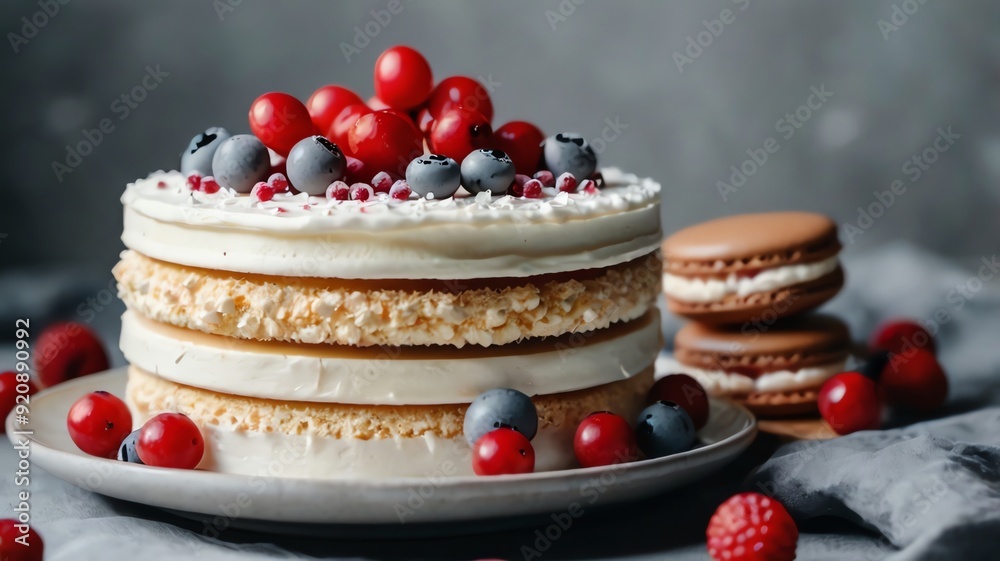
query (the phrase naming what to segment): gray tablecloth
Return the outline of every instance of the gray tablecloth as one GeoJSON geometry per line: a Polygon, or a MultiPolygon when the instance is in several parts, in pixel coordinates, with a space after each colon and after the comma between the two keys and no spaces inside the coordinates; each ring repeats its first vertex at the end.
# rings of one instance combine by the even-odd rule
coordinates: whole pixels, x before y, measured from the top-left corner
{"type": "MultiPolygon", "coordinates": [[[[797,558],[806,560],[943,559],[994,559],[1000,533],[1000,436],[1000,393],[1000,345],[995,344],[1000,315],[1000,281],[990,277],[993,256],[978,256],[952,263],[902,244],[847,258],[848,287],[827,309],[848,321],[856,338],[864,338],[877,320],[894,314],[937,321],[941,360],[949,373],[953,389],[946,409],[933,421],[897,416],[889,420],[890,430],[859,434],[825,443],[802,443],[783,446],[769,438],[761,438],[740,459],[717,476],[678,492],[588,513],[546,551],[540,559],[706,559],[703,529],[717,504],[739,489],[770,491],[788,505],[802,529],[797,558]]],[[[49,560],[219,559],[468,559],[483,558],[524,559],[521,546],[534,544],[536,527],[459,538],[398,541],[373,540],[357,541],[292,538],[228,530],[217,539],[203,536],[203,525],[143,506],[102,498],[37,471],[32,478],[32,522],[45,539],[49,560]]],[[[55,316],[81,319],[79,305],[105,288],[109,279],[49,271],[0,276],[0,292],[25,296],[0,303],[0,320],[12,324],[15,317],[29,316],[38,325],[55,316]]],[[[15,457],[9,446],[0,446],[0,478],[1,517],[13,506],[15,457]]],[[[119,305],[111,304],[85,317],[112,342],[116,339],[119,305]]],[[[665,326],[668,338],[679,324],[668,317],[665,326]]],[[[4,345],[0,365],[10,362],[10,345],[4,345]]]]}

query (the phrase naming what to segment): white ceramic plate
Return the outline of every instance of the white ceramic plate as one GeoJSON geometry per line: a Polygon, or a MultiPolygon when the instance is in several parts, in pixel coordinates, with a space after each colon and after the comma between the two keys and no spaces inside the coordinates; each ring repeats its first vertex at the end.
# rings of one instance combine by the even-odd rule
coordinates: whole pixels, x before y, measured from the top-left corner
{"type": "MultiPolygon", "coordinates": [[[[118,369],[73,380],[37,394],[31,401],[31,460],[34,465],[70,483],[100,494],[175,511],[207,521],[223,517],[228,526],[257,527],[264,521],[300,525],[398,525],[402,523],[474,522],[568,511],[574,503],[586,505],[599,497],[601,506],[651,496],[696,481],[729,462],[750,445],[756,433],[756,421],[744,407],[725,401],[713,401],[710,421],[699,433],[701,447],[669,457],[616,466],[495,477],[401,478],[374,480],[323,480],[249,476],[157,468],[91,457],[76,449],[68,434],[64,423],[71,404],[86,392],[103,389],[120,396],[124,395],[125,369],[118,369]]],[[[13,415],[5,421],[9,438],[15,441],[13,415]]]]}

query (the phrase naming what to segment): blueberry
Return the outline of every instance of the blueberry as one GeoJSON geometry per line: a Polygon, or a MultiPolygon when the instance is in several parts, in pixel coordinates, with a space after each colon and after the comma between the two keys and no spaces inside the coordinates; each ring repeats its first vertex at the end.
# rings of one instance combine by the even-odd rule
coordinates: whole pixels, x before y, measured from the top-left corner
{"type": "Polygon", "coordinates": [[[232,189],[240,193],[249,193],[257,182],[266,180],[270,172],[270,158],[267,148],[258,138],[252,135],[243,134],[234,136],[220,143],[212,159],[212,175],[221,186],[232,189]]]}
{"type": "Polygon", "coordinates": [[[460,166],[455,160],[443,155],[429,154],[417,158],[411,161],[405,172],[406,180],[412,191],[423,197],[433,193],[434,199],[443,199],[453,196],[460,186],[462,180],[460,166]]]}
{"type": "Polygon", "coordinates": [[[470,404],[464,419],[464,435],[471,446],[487,433],[502,427],[513,428],[530,440],[534,437],[537,431],[538,420],[536,408],[529,397],[523,393],[512,389],[492,389],[481,394],[470,404]]]}
{"type": "Polygon", "coordinates": [[[136,445],[140,431],[140,428],[131,433],[125,438],[120,447],[116,459],[130,463],[144,464],[139,458],[136,448],[136,445]]]}
{"type": "Polygon", "coordinates": [[[301,140],[294,145],[288,155],[286,162],[287,176],[290,182],[296,189],[314,196],[324,196],[330,184],[342,178],[346,169],[346,158],[338,146],[323,136],[311,136],[301,140]]]}
{"type": "Polygon", "coordinates": [[[872,353],[859,369],[860,373],[869,378],[877,382],[880,378],[883,370],[889,363],[892,355],[887,351],[879,350],[872,353]]]}
{"type": "Polygon", "coordinates": [[[461,182],[465,189],[474,194],[485,191],[495,194],[504,194],[514,181],[516,173],[515,167],[510,157],[504,152],[500,150],[480,149],[472,152],[464,159],[461,165],[461,182]]]}
{"type": "Polygon", "coordinates": [[[547,168],[557,177],[568,171],[581,181],[593,175],[597,166],[597,158],[593,149],[581,135],[573,133],[560,133],[546,139],[543,146],[544,159],[547,168]]]}
{"type": "Polygon", "coordinates": [[[657,458],[685,451],[691,449],[695,441],[695,430],[693,421],[687,413],[675,403],[668,401],[657,401],[643,410],[639,415],[636,424],[635,433],[638,446],[648,458],[657,458]]]}
{"type": "Polygon", "coordinates": [[[185,176],[195,172],[203,176],[212,175],[213,156],[220,144],[231,136],[227,130],[221,127],[212,127],[207,129],[193,138],[181,156],[180,165],[180,170],[185,176]]]}

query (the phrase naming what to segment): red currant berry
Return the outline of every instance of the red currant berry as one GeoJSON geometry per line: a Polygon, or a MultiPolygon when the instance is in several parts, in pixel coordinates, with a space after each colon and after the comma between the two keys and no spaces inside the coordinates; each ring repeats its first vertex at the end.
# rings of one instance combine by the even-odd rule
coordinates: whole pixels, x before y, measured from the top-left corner
{"type": "Polygon", "coordinates": [[[372,179],[371,184],[375,193],[388,193],[393,185],[394,181],[390,175],[383,171],[379,171],[372,179]]]}
{"type": "Polygon", "coordinates": [[[541,130],[533,124],[522,121],[512,121],[495,130],[493,138],[494,147],[507,153],[514,163],[518,174],[532,175],[537,170],[542,156],[542,147],[545,137],[541,130]]]}
{"type": "Polygon", "coordinates": [[[207,176],[201,179],[201,191],[207,194],[213,194],[218,192],[221,187],[217,181],[215,180],[213,176],[207,176]]]}
{"type": "Polygon", "coordinates": [[[416,114],[413,120],[418,128],[425,136],[429,135],[434,122],[434,118],[431,114],[429,108],[423,106],[416,114]]]}
{"type": "Polygon", "coordinates": [[[350,188],[347,183],[340,181],[334,181],[328,188],[326,194],[327,198],[333,200],[345,201],[349,199],[350,188]]]}
{"type": "Polygon", "coordinates": [[[357,183],[352,185],[351,185],[349,193],[350,200],[365,202],[375,197],[374,191],[371,186],[363,183],[357,183]]]}
{"type": "Polygon", "coordinates": [[[647,399],[649,404],[659,401],[669,401],[677,404],[688,413],[692,420],[697,431],[707,423],[709,416],[709,402],[707,393],[701,384],[689,375],[683,374],[672,374],[659,379],[650,390],[647,399]]]}
{"type": "Polygon", "coordinates": [[[384,171],[395,177],[403,177],[407,166],[411,160],[423,153],[423,140],[418,130],[409,121],[391,113],[382,111],[368,114],[360,118],[351,129],[348,135],[349,146],[353,155],[375,170],[384,171]]]}
{"type": "Polygon", "coordinates": [[[366,105],[362,103],[345,106],[341,111],[334,119],[325,136],[339,147],[348,156],[354,155],[350,151],[348,135],[350,130],[362,116],[372,113],[372,110],[366,105]]]}
{"type": "Polygon", "coordinates": [[[88,454],[104,458],[114,458],[121,443],[132,430],[132,422],[131,415],[125,403],[114,395],[104,391],[96,391],[79,398],[70,408],[67,418],[67,428],[71,438],[80,450],[88,454]]]}
{"type": "Polygon", "coordinates": [[[19,395],[32,395],[36,392],[36,388],[29,378],[27,373],[21,373],[20,375],[23,382],[18,382],[18,374],[12,371],[0,373],[0,435],[6,431],[3,425],[5,419],[16,406],[19,395]]]}
{"type": "Polygon", "coordinates": [[[501,428],[492,431],[481,437],[474,445],[472,462],[474,472],[479,475],[496,475],[530,473],[534,471],[535,455],[533,448],[530,442],[523,434],[511,428],[501,428]]]}
{"type": "Polygon", "coordinates": [[[464,76],[453,76],[444,79],[434,88],[428,99],[428,112],[432,118],[437,119],[452,109],[461,108],[482,114],[488,122],[492,122],[494,111],[493,105],[486,88],[479,82],[472,78],[464,76]]]}
{"type": "Polygon", "coordinates": [[[292,147],[301,139],[318,134],[307,107],[292,95],[278,92],[271,92],[262,95],[255,100],[250,107],[249,116],[250,129],[260,140],[263,144],[283,156],[287,156],[292,147]]]}
{"type": "Polygon", "coordinates": [[[558,191],[570,193],[575,192],[578,184],[575,176],[571,173],[565,172],[556,179],[556,187],[558,191]]]}
{"type": "Polygon", "coordinates": [[[146,465],[182,469],[194,469],[203,458],[205,445],[202,434],[197,425],[185,415],[178,413],[161,413],[147,421],[141,429],[135,446],[140,460],[146,465]]]}
{"type": "Polygon", "coordinates": [[[432,71],[428,62],[418,51],[406,46],[396,46],[386,50],[380,55],[375,64],[374,75],[375,96],[389,106],[398,109],[408,109],[418,106],[427,99],[433,87],[432,71]]]}
{"type": "Polygon", "coordinates": [[[796,524],[782,504],[775,500],[759,493],[742,493],[732,497],[719,506],[711,518],[706,531],[708,553],[715,561],[794,561],[795,555],[799,533],[796,524]]]}
{"type": "Polygon", "coordinates": [[[349,89],[338,85],[326,85],[316,90],[306,102],[306,107],[314,124],[319,131],[327,131],[342,110],[349,105],[365,103],[358,95],[349,89]]]}
{"type": "Polygon", "coordinates": [[[40,536],[29,525],[26,533],[22,532],[19,526],[23,527],[22,523],[14,519],[0,519],[0,560],[7,561],[43,561],[44,555],[44,545],[40,536]]]}
{"type": "Polygon", "coordinates": [[[84,325],[70,322],[55,324],[44,330],[40,335],[34,352],[35,372],[41,387],[49,387],[64,381],[109,369],[108,358],[102,343],[95,333],[84,325]]]}
{"type": "Polygon", "coordinates": [[[275,194],[275,188],[267,183],[265,182],[259,182],[251,189],[251,196],[262,202],[266,202],[272,200],[275,194]]]}
{"type": "Polygon", "coordinates": [[[869,345],[872,350],[884,350],[894,353],[898,353],[914,349],[924,349],[932,353],[936,351],[934,340],[930,333],[922,326],[915,322],[907,320],[890,320],[879,325],[872,336],[869,345]]]}
{"type": "Polygon", "coordinates": [[[273,188],[275,193],[283,193],[288,192],[290,188],[290,184],[286,176],[282,173],[274,173],[267,179],[267,184],[273,188]]]}
{"type": "Polygon", "coordinates": [[[491,142],[492,130],[488,120],[481,114],[464,109],[457,108],[447,111],[435,120],[429,138],[430,147],[434,153],[444,155],[460,163],[470,153],[474,150],[488,148],[491,142]]]}
{"type": "Polygon", "coordinates": [[[818,406],[822,416],[836,433],[843,435],[862,430],[874,430],[879,427],[882,415],[882,403],[875,384],[872,380],[856,372],[844,372],[829,379],[821,387],[818,398],[818,406]]]}
{"type": "Polygon", "coordinates": [[[392,199],[402,201],[408,200],[412,193],[411,189],[405,180],[399,180],[394,182],[389,191],[389,194],[392,199]]]}
{"type": "Polygon", "coordinates": [[[912,349],[908,352],[894,353],[882,370],[879,382],[885,393],[886,400],[889,404],[920,412],[930,412],[942,406],[948,396],[948,380],[941,366],[934,355],[929,350],[919,349],[912,349]]]}
{"type": "Polygon", "coordinates": [[[543,195],[543,189],[542,182],[537,179],[532,179],[525,182],[523,189],[523,197],[530,199],[540,199],[543,195]]]}
{"type": "Polygon", "coordinates": [[[555,176],[551,171],[547,170],[540,170],[534,174],[534,178],[539,180],[544,186],[549,187],[555,187],[555,176]]]}
{"type": "Polygon", "coordinates": [[[633,430],[623,417],[609,412],[597,412],[591,414],[582,421],[577,429],[574,441],[574,452],[579,463],[583,468],[631,462],[638,458],[638,451],[633,430]]]}

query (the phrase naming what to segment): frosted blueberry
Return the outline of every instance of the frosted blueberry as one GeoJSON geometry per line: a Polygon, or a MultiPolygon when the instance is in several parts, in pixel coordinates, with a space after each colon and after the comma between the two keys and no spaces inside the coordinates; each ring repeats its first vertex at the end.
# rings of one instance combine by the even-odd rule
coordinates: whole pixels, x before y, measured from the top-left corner
{"type": "Polygon", "coordinates": [[[460,167],[456,161],[443,155],[431,154],[417,157],[409,163],[405,171],[406,180],[411,190],[423,198],[432,193],[435,199],[442,199],[453,196],[460,186],[461,182],[461,172],[460,167]]]}
{"type": "Polygon", "coordinates": [[[213,157],[220,144],[231,136],[227,130],[221,127],[211,127],[191,139],[188,146],[181,155],[180,166],[180,171],[186,176],[192,173],[197,173],[202,176],[212,175],[212,167],[213,157]]]}
{"type": "Polygon", "coordinates": [[[322,196],[333,182],[343,178],[346,167],[346,158],[338,146],[323,136],[311,136],[298,141],[292,148],[288,155],[286,162],[287,177],[292,185],[298,190],[314,196],[322,196]]]}
{"type": "Polygon", "coordinates": [[[270,158],[267,148],[256,136],[244,134],[231,137],[220,144],[212,159],[212,174],[218,183],[224,187],[232,189],[239,193],[249,193],[257,182],[266,180],[270,172],[270,158]]]}
{"type": "Polygon", "coordinates": [[[573,133],[560,133],[546,139],[543,146],[544,159],[547,168],[557,177],[567,172],[579,179],[589,178],[597,168],[597,158],[593,149],[581,135],[573,133]]]}
{"type": "Polygon", "coordinates": [[[128,435],[121,444],[116,458],[120,461],[131,463],[144,464],[139,458],[136,448],[138,437],[141,429],[137,429],[128,435]]]}
{"type": "Polygon", "coordinates": [[[691,449],[695,441],[695,431],[694,424],[688,413],[676,404],[668,401],[657,401],[643,410],[638,416],[635,428],[636,442],[647,458],[656,458],[678,453],[691,449]]]}
{"type": "Polygon", "coordinates": [[[530,398],[525,394],[516,390],[500,388],[486,391],[478,396],[467,409],[463,427],[465,437],[469,444],[473,445],[485,434],[502,427],[513,428],[530,440],[534,437],[537,431],[538,419],[536,408],[530,398]]]}
{"type": "Polygon", "coordinates": [[[502,150],[480,149],[472,152],[464,159],[461,165],[461,181],[466,190],[474,194],[482,192],[489,192],[496,195],[503,195],[514,181],[516,173],[515,167],[510,157],[502,150]]]}

